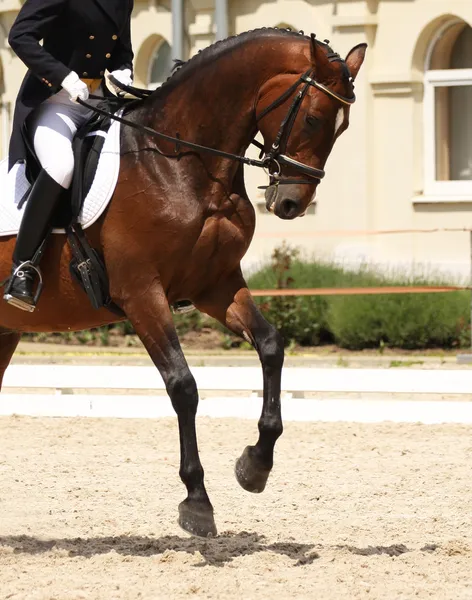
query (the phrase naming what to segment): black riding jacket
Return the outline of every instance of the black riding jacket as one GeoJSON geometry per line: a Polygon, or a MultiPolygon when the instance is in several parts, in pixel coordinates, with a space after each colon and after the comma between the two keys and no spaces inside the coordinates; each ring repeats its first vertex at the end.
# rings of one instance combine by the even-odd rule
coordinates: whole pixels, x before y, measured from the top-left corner
{"type": "Polygon", "coordinates": [[[102,79],[106,71],[110,72],[120,69],[133,68],[133,52],[131,43],[130,26],[134,0],[26,0],[10,31],[9,42],[13,50],[28,68],[17,99],[9,155],[9,169],[18,161],[27,159],[27,147],[25,143],[25,124],[30,113],[50,96],[61,89],[61,83],[71,71],[75,71],[82,79],[102,79]]]}

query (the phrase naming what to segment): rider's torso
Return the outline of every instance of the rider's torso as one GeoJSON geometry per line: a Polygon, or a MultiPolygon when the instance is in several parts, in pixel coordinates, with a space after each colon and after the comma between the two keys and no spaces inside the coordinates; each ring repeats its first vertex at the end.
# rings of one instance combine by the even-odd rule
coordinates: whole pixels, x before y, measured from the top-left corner
{"type": "Polygon", "coordinates": [[[50,52],[55,58],[83,77],[96,78],[102,77],[104,72],[107,68],[114,51],[127,24],[129,12],[130,0],[107,2],[107,0],[69,0],[58,21],[54,28],[44,40],[44,48],[50,52]]]}

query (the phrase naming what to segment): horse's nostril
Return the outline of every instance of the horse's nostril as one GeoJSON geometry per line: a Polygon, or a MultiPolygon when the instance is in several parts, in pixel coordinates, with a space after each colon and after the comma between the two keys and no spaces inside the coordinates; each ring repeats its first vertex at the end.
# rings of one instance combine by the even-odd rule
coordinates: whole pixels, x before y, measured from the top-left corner
{"type": "Polygon", "coordinates": [[[299,214],[299,204],[297,201],[289,199],[284,199],[281,204],[281,211],[284,217],[289,219],[294,218],[299,214]]]}

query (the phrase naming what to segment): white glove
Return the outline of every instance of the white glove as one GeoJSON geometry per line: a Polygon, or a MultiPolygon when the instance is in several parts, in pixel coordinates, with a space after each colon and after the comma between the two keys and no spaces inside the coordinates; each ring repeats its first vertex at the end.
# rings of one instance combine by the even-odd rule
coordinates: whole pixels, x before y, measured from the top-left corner
{"type": "Polygon", "coordinates": [[[71,101],[76,101],[79,97],[82,101],[86,101],[89,97],[89,91],[86,83],[80,80],[79,76],[72,70],[67,77],[63,81],[61,85],[69,94],[71,101]]]}
{"type": "MultiPolygon", "coordinates": [[[[132,86],[133,80],[131,69],[123,69],[121,70],[116,70],[111,73],[111,77],[112,76],[121,83],[126,86],[132,86]]],[[[122,92],[122,90],[110,81],[110,82],[114,89],[116,93],[122,92]]]]}

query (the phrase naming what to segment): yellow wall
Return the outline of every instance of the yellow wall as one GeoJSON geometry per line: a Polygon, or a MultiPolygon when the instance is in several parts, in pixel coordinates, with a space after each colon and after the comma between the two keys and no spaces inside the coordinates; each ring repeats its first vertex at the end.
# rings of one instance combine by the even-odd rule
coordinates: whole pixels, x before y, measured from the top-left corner
{"type": "MultiPolygon", "coordinates": [[[[327,175],[319,189],[315,212],[293,222],[284,222],[258,209],[264,198],[256,186],[265,182],[264,175],[255,169],[246,169],[247,188],[253,201],[258,206],[257,235],[245,261],[247,268],[265,259],[286,234],[287,240],[302,246],[306,252],[353,262],[363,259],[381,262],[388,265],[426,263],[452,271],[467,273],[469,268],[468,233],[453,234],[338,237],[316,235],[328,231],[346,229],[354,230],[451,227],[472,227],[472,193],[469,202],[425,204],[423,196],[423,68],[426,49],[438,26],[453,14],[472,25],[472,2],[460,0],[353,0],[229,0],[229,26],[232,34],[265,26],[290,25],[307,33],[316,32],[320,39],[329,38],[334,49],[343,56],[357,43],[367,42],[369,46],[366,60],[356,84],[357,103],[352,107],[350,128],[338,141],[327,164],[327,175]]],[[[136,85],[146,85],[152,53],[161,39],[172,41],[172,22],[169,1],[137,0],[132,29],[136,60],[136,85]]],[[[3,75],[3,107],[0,116],[0,148],[5,155],[5,141],[8,137],[8,107],[13,105],[25,69],[8,47],[6,36],[18,8],[18,1],[0,0],[0,56],[3,75]]],[[[185,14],[185,40],[188,57],[213,42],[215,34],[213,0],[187,0],[185,14]]]]}

